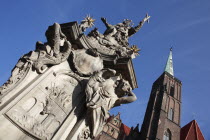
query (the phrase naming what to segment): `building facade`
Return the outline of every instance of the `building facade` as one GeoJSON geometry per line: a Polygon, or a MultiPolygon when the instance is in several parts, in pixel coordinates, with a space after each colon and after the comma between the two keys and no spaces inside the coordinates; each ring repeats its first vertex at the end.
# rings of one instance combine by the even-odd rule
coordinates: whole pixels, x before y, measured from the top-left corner
{"type": "Polygon", "coordinates": [[[119,112],[116,116],[112,115],[108,120],[106,124],[103,129],[103,131],[99,134],[95,140],[123,140],[128,136],[130,132],[130,128],[124,124],[122,122],[120,117],[120,113],[119,112]]]}
{"type": "Polygon", "coordinates": [[[171,139],[175,140],[179,140],[180,132],[180,126],[181,98],[181,88],[182,84],[181,81],[174,77],[173,68],[172,54],[172,50],[170,50],[170,52],[167,63],[165,69],[163,73],[153,84],[149,100],[144,119],[141,130],[141,139],[144,140],[171,140],[171,139]]]}
{"type": "Polygon", "coordinates": [[[185,126],[181,128],[180,124],[181,116],[181,94],[182,82],[175,77],[173,67],[172,50],[171,48],[169,55],[165,68],[164,72],[160,76],[153,84],[151,92],[146,111],[140,133],[138,124],[135,128],[130,128],[121,122],[119,113],[115,119],[110,119],[110,123],[105,126],[101,136],[101,139],[103,135],[104,139],[99,140],[205,140],[199,127],[195,120],[191,122],[185,126]],[[117,126],[118,128],[113,127],[116,119],[120,120],[117,126]],[[116,135],[111,131],[112,129],[116,130],[118,135],[116,135]],[[105,135],[109,135],[113,137],[109,139],[105,138],[105,135]]]}

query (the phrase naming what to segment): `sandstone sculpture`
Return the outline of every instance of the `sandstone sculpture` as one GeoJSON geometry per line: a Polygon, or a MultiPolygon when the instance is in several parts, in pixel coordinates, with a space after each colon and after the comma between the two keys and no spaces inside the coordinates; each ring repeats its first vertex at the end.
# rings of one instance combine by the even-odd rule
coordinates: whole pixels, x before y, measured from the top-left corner
{"type": "Polygon", "coordinates": [[[150,18],[148,15],[135,27],[131,27],[131,20],[126,20],[122,23],[115,25],[108,24],[107,19],[101,18],[107,28],[104,34],[99,33],[96,28],[86,35],[83,33],[86,29],[92,27],[95,20],[89,16],[79,24],[76,22],[61,24],[56,23],[47,29],[46,33],[47,43],[37,42],[35,50],[28,53],[22,56],[12,71],[11,76],[7,82],[0,87],[0,140],[6,140],[10,139],[17,140],[30,140],[34,139],[53,140],[77,140],[94,139],[102,129],[109,115],[108,111],[113,107],[132,102],[136,100],[136,96],[131,90],[137,87],[135,75],[131,59],[138,54],[139,49],[135,46],[129,46],[128,38],[139,30],[142,26],[150,18]],[[8,133],[9,130],[14,133],[8,133]]]}
{"type": "Polygon", "coordinates": [[[86,91],[86,98],[87,112],[88,125],[90,129],[90,134],[91,138],[95,138],[102,130],[104,125],[109,117],[109,115],[108,111],[112,108],[119,105],[129,103],[134,101],[137,99],[135,95],[132,91],[132,89],[130,85],[127,81],[123,79],[118,76],[115,76],[116,72],[113,70],[108,69],[108,70],[105,69],[91,76],[87,84],[86,91]]]}

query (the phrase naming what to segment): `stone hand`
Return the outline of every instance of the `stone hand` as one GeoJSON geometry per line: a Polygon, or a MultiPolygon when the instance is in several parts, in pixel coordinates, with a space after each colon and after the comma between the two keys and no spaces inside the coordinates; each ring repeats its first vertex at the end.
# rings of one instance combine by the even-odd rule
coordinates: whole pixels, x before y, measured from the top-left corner
{"type": "Polygon", "coordinates": [[[108,21],[105,19],[107,18],[102,17],[101,16],[101,20],[104,22],[108,21]]]}
{"type": "Polygon", "coordinates": [[[148,22],[149,24],[149,21],[150,17],[147,13],[145,17],[143,20],[143,22],[148,22]]]}

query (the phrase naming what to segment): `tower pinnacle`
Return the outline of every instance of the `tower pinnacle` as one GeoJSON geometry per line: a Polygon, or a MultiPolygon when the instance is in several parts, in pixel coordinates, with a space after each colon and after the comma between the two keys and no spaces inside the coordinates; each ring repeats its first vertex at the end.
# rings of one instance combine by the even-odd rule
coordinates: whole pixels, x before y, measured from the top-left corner
{"type": "Polygon", "coordinates": [[[172,53],[172,48],[171,46],[169,55],[165,68],[165,70],[163,71],[167,72],[173,76],[174,76],[173,66],[172,53]]]}

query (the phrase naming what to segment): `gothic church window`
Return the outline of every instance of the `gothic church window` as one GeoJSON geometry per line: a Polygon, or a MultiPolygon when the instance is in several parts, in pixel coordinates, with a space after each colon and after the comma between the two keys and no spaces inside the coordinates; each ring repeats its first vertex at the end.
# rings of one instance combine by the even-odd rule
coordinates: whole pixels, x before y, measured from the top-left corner
{"type": "Polygon", "coordinates": [[[166,131],[165,131],[164,135],[163,140],[171,140],[171,133],[169,129],[166,131]]]}
{"type": "Polygon", "coordinates": [[[174,86],[171,86],[170,91],[170,96],[174,97],[174,86]]]}
{"type": "Polygon", "coordinates": [[[164,86],[163,84],[164,91],[167,91],[167,84],[165,84],[164,86]]]}
{"type": "Polygon", "coordinates": [[[115,131],[114,128],[112,128],[110,134],[113,135],[115,131]]]}
{"type": "Polygon", "coordinates": [[[170,108],[169,112],[168,113],[168,120],[169,118],[172,122],[173,120],[174,112],[173,108],[170,108]]]}
{"type": "Polygon", "coordinates": [[[119,121],[115,118],[114,121],[114,125],[118,126],[119,121]]]}

